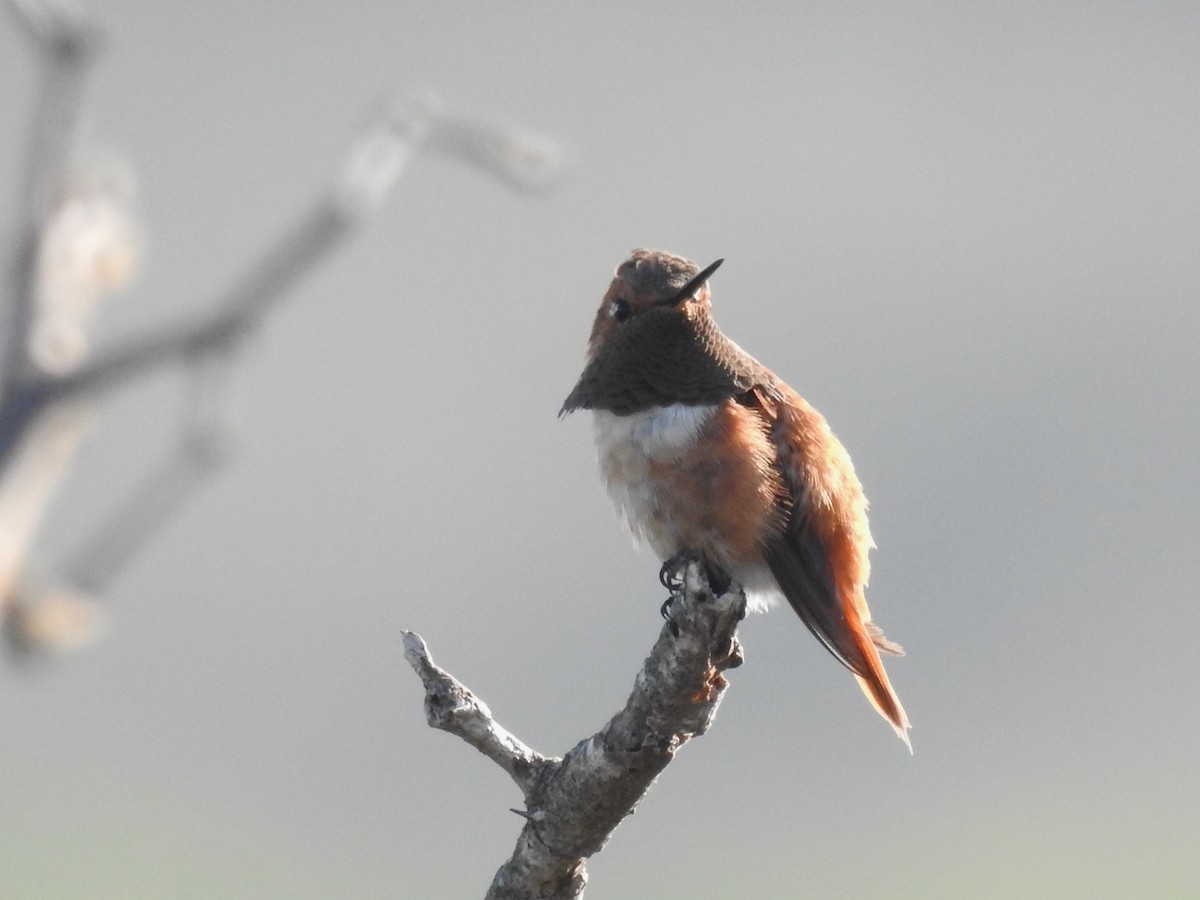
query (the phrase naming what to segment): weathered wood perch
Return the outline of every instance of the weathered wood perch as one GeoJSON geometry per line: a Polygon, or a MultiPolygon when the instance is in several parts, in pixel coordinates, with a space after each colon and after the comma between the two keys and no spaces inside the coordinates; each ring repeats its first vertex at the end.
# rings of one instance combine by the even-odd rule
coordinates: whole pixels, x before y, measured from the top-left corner
{"type": "Polygon", "coordinates": [[[487,900],[571,900],[582,896],[587,883],[586,859],[601,850],[621,820],[633,811],[657,776],[690,738],[707,732],[728,683],[722,673],[741,664],[743,657],[735,632],[747,609],[744,594],[737,588],[716,597],[698,564],[688,563],[670,607],[670,617],[637,677],[628,702],[599,731],[583,740],[562,757],[545,757],[497,724],[487,706],[453,676],[433,663],[423,638],[412,632],[403,632],[405,656],[426,687],[425,708],[428,724],[461,737],[505,770],[525,794],[525,824],[511,858],[500,867],[486,895],[487,900]]]}

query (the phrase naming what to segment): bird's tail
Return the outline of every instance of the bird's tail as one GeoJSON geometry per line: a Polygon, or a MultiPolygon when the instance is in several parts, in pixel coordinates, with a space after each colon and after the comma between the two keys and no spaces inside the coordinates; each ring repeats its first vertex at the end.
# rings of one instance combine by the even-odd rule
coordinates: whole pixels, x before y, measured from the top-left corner
{"type": "Polygon", "coordinates": [[[912,754],[912,747],[908,732],[911,725],[896,693],[890,683],[880,657],[880,652],[892,655],[904,655],[903,647],[888,640],[875,624],[867,620],[864,631],[869,640],[862,641],[860,660],[864,663],[860,671],[854,671],[856,679],[870,703],[891,725],[912,754]]]}
{"type": "Polygon", "coordinates": [[[807,628],[833,656],[854,674],[871,704],[893,727],[911,752],[911,744],[908,737],[909,721],[883,667],[879,653],[903,655],[902,648],[885,637],[880,629],[871,622],[861,590],[860,579],[849,579],[851,586],[844,590],[837,588],[826,547],[810,532],[790,531],[764,549],[765,558],[780,589],[807,628]]]}

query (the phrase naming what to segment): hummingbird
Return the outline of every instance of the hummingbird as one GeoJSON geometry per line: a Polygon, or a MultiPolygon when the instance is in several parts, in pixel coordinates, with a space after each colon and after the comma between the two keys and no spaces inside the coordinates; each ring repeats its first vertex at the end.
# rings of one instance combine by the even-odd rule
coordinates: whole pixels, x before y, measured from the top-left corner
{"type": "Polygon", "coordinates": [[[713,317],[709,279],[724,260],[719,259],[702,270],[694,262],[667,252],[640,248],[618,266],[593,322],[584,371],[558,414],[591,409],[602,477],[616,506],[638,543],[647,544],[664,562],[660,576],[666,584],[684,559],[700,558],[718,591],[735,582],[743,588],[751,611],[765,610],[782,595],[819,642],[854,675],[865,696],[911,750],[907,717],[882,665],[881,654],[904,654],[872,621],[865,598],[872,541],[867,518],[867,501],[847,451],[832,432],[824,417],[791,387],[722,333],[713,317]]]}

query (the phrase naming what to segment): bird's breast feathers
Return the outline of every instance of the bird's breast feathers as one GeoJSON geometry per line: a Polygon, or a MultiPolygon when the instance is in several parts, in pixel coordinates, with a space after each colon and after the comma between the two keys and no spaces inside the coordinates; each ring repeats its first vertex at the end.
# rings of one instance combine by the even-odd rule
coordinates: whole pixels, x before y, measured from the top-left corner
{"type": "Polygon", "coordinates": [[[603,410],[593,411],[597,445],[602,461],[609,456],[637,455],[653,461],[674,458],[692,447],[716,410],[716,405],[691,406],[682,404],[672,404],[622,416],[603,410]]]}
{"type": "Polygon", "coordinates": [[[661,464],[679,460],[691,450],[715,412],[715,405],[691,406],[673,404],[622,416],[605,410],[593,410],[595,434],[600,470],[610,496],[638,543],[647,543],[663,559],[677,551],[671,523],[665,520],[661,495],[662,484],[656,473],[661,464]]]}
{"type": "Polygon", "coordinates": [[[600,470],[609,493],[637,542],[646,544],[664,561],[682,550],[698,550],[730,573],[750,592],[762,594],[775,588],[761,556],[761,547],[769,534],[782,526],[776,504],[780,488],[770,466],[771,453],[766,436],[751,412],[727,400],[720,404],[694,406],[674,404],[623,416],[600,410],[593,411],[600,470]]]}

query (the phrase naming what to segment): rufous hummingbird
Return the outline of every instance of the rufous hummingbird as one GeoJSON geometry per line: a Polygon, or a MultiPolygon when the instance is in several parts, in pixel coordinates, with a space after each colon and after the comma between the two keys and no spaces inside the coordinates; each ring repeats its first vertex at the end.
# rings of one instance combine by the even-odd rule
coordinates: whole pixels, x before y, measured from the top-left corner
{"type": "Polygon", "coordinates": [[[637,250],[618,266],[594,320],[584,372],[559,413],[592,409],[601,472],[610,494],[634,535],[664,560],[664,578],[685,557],[698,556],[719,580],[741,584],[751,609],[764,609],[781,593],[815,637],[854,675],[868,699],[910,749],[909,721],[882,665],[880,654],[903,654],[871,620],[865,597],[871,547],[866,498],[849,456],[820,413],[790,387],[721,332],[712,316],[708,279],[724,260],[718,260],[702,270],[691,261],[663,251],[637,250]]]}

